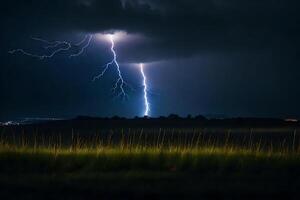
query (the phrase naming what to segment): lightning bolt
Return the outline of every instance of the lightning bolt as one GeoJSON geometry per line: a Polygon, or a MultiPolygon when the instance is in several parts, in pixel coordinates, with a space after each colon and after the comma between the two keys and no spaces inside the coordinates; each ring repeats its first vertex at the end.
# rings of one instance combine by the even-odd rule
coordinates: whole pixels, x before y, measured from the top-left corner
{"type": "MultiPolygon", "coordinates": [[[[83,54],[85,50],[89,47],[91,42],[93,38],[93,34],[86,35],[82,40],[77,43],[73,44],[69,42],[65,41],[50,41],[40,38],[35,37],[31,37],[31,39],[45,44],[44,49],[47,50],[48,54],[35,54],[30,52],[23,49],[14,49],[7,52],[13,54],[18,53],[35,58],[41,59],[42,60],[47,58],[51,58],[57,54],[64,51],[69,52],[74,48],[78,47],[79,49],[77,53],[70,54],[68,58],[77,57],[83,54]]],[[[121,96],[124,98],[128,98],[126,91],[126,87],[127,87],[133,90],[124,80],[119,64],[117,60],[117,54],[115,50],[115,46],[114,35],[108,35],[111,45],[110,50],[113,56],[112,60],[107,63],[103,66],[101,66],[105,68],[97,76],[93,77],[93,82],[103,77],[107,71],[111,66],[115,66],[117,71],[117,78],[113,86],[112,90],[115,94],[118,91],[117,97],[121,96]]],[[[148,100],[148,91],[147,80],[146,76],[144,72],[144,68],[143,64],[140,64],[140,72],[143,78],[144,96],[144,104],[145,108],[144,112],[144,116],[149,116],[150,106],[148,100]]]]}
{"type": "MultiPolygon", "coordinates": [[[[8,53],[13,54],[18,53],[35,58],[41,59],[42,60],[47,58],[51,58],[57,54],[64,51],[68,52],[69,51],[76,47],[80,47],[80,48],[77,53],[71,54],[70,53],[69,58],[76,57],[77,57],[83,54],[86,49],[90,44],[93,38],[93,34],[88,34],[90,35],[85,35],[85,36],[82,40],[77,43],[73,44],[69,42],[65,41],[49,41],[42,38],[35,37],[31,37],[32,40],[40,42],[46,44],[43,48],[49,52],[48,54],[35,54],[30,52],[23,49],[15,49],[8,51],[8,53]]],[[[122,73],[120,69],[119,63],[117,61],[117,55],[115,49],[114,50],[115,45],[113,35],[108,35],[111,43],[111,47],[110,49],[113,55],[113,59],[105,65],[105,67],[103,71],[98,75],[93,78],[93,81],[100,79],[111,65],[115,65],[117,70],[117,73],[118,77],[112,89],[112,90],[114,94],[117,90],[121,91],[117,94],[117,97],[121,96],[124,98],[128,98],[128,96],[125,90],[125,86],[131,87],[124,81],[122,73]]]]}
{"type": "Polygon", "coordinates": [[[144,116],[149,116],[150,108],[148,100],[148,91],[147,80],[146,76],[144,72],[144,65],[142,64],[140,64],[140,72],[143,78],[143,83],[144,91],[143,89],[144,95],[144,104],[145,108],[144,112],[144,116]]]}
{"type": "Polygon", "coordinates": [[[8,51],[8,53],[13,54],[17,53],[21,53],[27,56],[34,57],[32,58],[37,58],[42,60],[47,58],[51,58],[57,54],[63,51],[68,51],[72,49],[72,47],[78,47],[87,41],[87,43],[82,47],[80,49],[77,53],[73,54],[72,54],[68,57],[75,57],[80,56],[89,45],[93,37],[93,35],[86,35],[83,40],[76,44],[71,44],[70,42],[64,41],[53,41],[53,42],[40,38],[35,37],[31,37],[31,39],[37,41],[47,44],[48,45],[43,48],[50,51],[50,53],[48,54],[37,54],[31,53],[22,49],[15,49],[8,51]]]}
{"type": "Polygon", "coordinates": [[[113,57],[111,61],[104,65],[104,68],[101,73],[93,78],[93,81],[95,81],[98,79],[102,78],[110,66],[114,65],[116,66],[118,78],[117,79],[112,90],[115,93],[119,88],[120,92],[117,95],[117,97],[121,96],[124,98],[128,98],[128,96],[125,90],[125,86],[130,86],[124,81],[122,73],[120,69],[120,66],[117,60],[117,55],[115,49],[115,44],[114,40],[113,35],[109,35],[109,39],[111,44],[111,48],[110,49],[113,55],[113,57]]]}
{"type": "Polygon", "coordinates": [[[78,53],[70,55],[69,57],[76,57],[81,55],[84,51],[90,44],[93,37],[94,36],[90,35],[88,36],[87,36],[80,42],[76,44],[76,46],[80,46],[81,45],[87,40],[87,43],[82,47],[78,53]]]}

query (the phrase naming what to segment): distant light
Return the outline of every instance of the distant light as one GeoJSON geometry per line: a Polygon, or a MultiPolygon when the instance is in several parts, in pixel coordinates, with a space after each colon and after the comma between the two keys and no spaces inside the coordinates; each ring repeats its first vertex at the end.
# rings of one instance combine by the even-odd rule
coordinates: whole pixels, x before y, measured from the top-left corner
{"type": "Polygon", "coordinates": [[[299,121],[296,119],[285,119],[286,122],[294,122],[294,123],[299,121]]]}

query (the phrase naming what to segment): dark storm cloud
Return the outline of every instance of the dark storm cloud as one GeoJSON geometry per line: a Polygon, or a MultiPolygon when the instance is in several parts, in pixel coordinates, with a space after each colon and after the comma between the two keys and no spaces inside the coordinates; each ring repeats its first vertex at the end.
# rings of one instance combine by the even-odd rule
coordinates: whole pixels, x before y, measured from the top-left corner
{"type": "Polygon", "coordinates": [[[256,1],[252,0],[210,0],[206,1],[192,0],[109,0],[105,1],[99,0],[38,0],[22,1],[12,0],[2,4],[2,17],[13,22],[21,21],[29,26],[32,30],[48,29],[66,32],[71,31],[94,32],[103,32],[113,30],[123,30],[128,32],[141,34],[151,39],[151,42],[139,42],[128,47],[130,54],[122,54],[129,60],[151,60],[166,59],[170,57],[185,57],[201,53],[231,51],[258,50],[272,48],[279,43],[295,43],[299,30],[298,26],[299,18],[297,1],[269,0],[256,1]]]}

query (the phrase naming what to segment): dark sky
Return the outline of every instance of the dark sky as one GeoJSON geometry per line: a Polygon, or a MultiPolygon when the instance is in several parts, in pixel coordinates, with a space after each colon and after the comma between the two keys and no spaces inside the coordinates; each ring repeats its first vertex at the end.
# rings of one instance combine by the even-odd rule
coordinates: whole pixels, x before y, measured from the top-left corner
{"type": "Polygon", "coordinates": [[[151,105],[151,116],[167,115],[174,113],[184,116],[188,114],[196,115],[198,114],[233,117],[238,116],[261,117],[300,117],[300,80],[299,39],[300,27],[299,0],[209,0],[205,1],[193,0],[44,0],[11,1],[1,1],[1,29],[0,68],[0,120],[16,119],[27,117],[73,117],[79,115],[108,116],[118,115],[128,117],[143,115],[143,90],[141,76],[138,69],[133,63],[144,63],[149,85],[149,98],[151,105]],[[41,60],[19,54],[8,54],[9,50],[19,48],[38,54],[45,51],[37,41],[33,41],[29,37],[40,37],[51,41],[64,40],[76,43],[87,34],[95,34],[94,38],[82,56],[70,59],[66,52],[49,59],[41,60]],[[91,78],[101,71],[101,66],[111,60],[110,44],[106,41],[98,39],[96,35],[120,31],[126,32],[128,36],[116,41],[116,49],[124,78],[134,89],[129,91],[129,100],[114,98],[110,90],[116,77],[116,71],[112,67],[103,79],[93,82],[91,78]]]}

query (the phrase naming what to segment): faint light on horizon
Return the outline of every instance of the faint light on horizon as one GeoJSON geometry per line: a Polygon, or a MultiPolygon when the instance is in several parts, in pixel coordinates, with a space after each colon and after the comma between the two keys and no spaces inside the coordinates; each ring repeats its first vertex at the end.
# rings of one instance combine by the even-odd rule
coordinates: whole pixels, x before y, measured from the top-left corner
{"type": "Polygon", "coordinates": [[[294,123],[298,122],[298,119],[290,118],[284,119],[285,122],[294,122],[294,123]]]}

